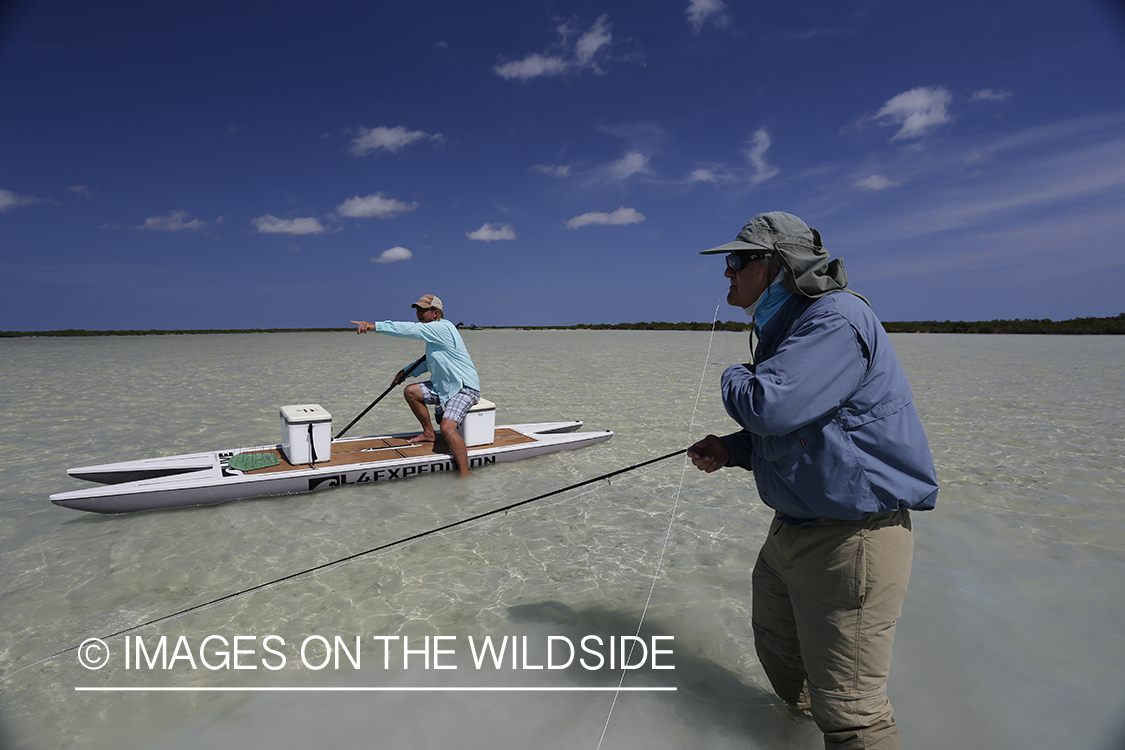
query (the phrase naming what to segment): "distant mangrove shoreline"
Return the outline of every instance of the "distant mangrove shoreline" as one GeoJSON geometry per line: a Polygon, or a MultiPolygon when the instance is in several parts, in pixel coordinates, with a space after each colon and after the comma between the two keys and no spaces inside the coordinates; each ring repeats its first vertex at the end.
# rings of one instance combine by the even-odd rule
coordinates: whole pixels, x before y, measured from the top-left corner
{"type": "MultiPolygon", "coordinates": [[[[939,321],[883,322],[884,328],[891,333],[1022,334],[1085,335],[1125,335],[1125,312],[1115,317],[1088,317],[1059,321],[1036,319],[997,320],[972,322],[962,321],[939,321]]],[[[275,333],[316,332],[346,332],[356,330],[350,327],[328,328],[220,329],[166,330],[97,330],[71,329],[47,331],[0,331],[0,338],[44,337],[135,336],[160,335],[275,333]]],[[[710,331],[713,323],[697,322],[684,322],[674,323],[653,321],[645,322],[606,324],[580,324],[565,326],[482,326],[457,324],[463,330],[599,330],[710,331]]],[[[714,324],[715,330],[742,332],[749,331],[748,321],[720,321],[714,324]]]]}

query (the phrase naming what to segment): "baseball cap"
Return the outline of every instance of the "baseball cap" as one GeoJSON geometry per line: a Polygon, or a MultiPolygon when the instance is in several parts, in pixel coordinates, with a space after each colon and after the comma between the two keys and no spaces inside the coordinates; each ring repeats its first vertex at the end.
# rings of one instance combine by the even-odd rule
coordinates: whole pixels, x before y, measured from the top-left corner
{"type": "Polygon", "coordinates": [[[432,294],[428,294],[421,297],[412,307],[426,309],[435,308],[439,310],[443,310],[442,302],[439,298],[432,294]]]}

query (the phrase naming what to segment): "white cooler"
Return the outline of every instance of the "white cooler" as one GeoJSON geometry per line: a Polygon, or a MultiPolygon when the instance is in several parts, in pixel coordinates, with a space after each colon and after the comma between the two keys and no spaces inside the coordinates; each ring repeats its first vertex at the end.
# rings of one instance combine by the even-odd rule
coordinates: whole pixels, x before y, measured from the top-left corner
{"type": "Polygon", "coordinates": [[[469,410],[459,428],[459,432],[463,438],[467,447],[491,444],[494,440],[496,407],[494,403],[482,398],[469,410]]]}
{"type": "Polygon", "coordinates": [[[282,432],[282,448],[290,464],[296,465],[330,461],[331,453],[331,415],[318,404],[281,406],[280,413],[282,432]]]}

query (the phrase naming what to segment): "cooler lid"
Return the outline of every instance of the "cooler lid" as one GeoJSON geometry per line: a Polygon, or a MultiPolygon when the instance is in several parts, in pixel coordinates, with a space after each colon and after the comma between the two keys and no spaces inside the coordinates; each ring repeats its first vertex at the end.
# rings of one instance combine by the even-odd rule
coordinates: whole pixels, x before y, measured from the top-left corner
{"type": "Polygon", "coordinates": [[[291,424],[318,422],[331,420],[331,415],[322,407],[318,404],[306,404],[302,405],[288,405],[280,407],[280,413],[281,417],[286,423],[291,424]]]}

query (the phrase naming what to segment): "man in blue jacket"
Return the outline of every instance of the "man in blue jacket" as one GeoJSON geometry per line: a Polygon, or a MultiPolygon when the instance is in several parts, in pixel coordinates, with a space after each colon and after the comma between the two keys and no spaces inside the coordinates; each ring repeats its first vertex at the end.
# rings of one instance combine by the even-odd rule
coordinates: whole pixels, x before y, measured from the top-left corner
{"type": "Polygon", "coordinates": [[[407,378],[430,371],[432,380],[409,385],[403,392],[407,402],[422,428],[422,433],[413,439],[418,442],[435,442],[435,432],[430,418],[428,405],[436,405],[441,433],[458,466],[460,476],[469,475],[467,448],[458,428],[471,408],[480,399],[480,383],[474,364],[456,327],[444,319],[443,304],[437,296],[426,294],[413,304],[418,322],[385,322],[350,321],[358,326],[357,334],[373,331],[394,336],[417,339],[426,342],[426,356],[410,371],[400,370],[391,383],[396,386],[407,378]]]}
{"type": "Polygon", "coordinates": [[[731,366],[722,375],[722,398],[728,414],[744,429],[721,438],[711,434],[688,449],[694,465],[707,473],[729,466],[753,471],[759,496],[776,513],[753,571],[752,623],[756,652],[776,693],[791,706],[809,710],[825,737],[826,748],[896,749],[902,747],[886,689],[895,626],[900,615],[911,568],[913,544],[910,510],[932,510],[938,492],[934,465],[907,379],[881,324],[863,298],[846,290],[847,275],[840,259],[830,261],[818,232],[790,213],[772,212],[755,216],[732,242],[703,252],[727,254],[725,275],[730,281],[727,303],[747,310],[758,338],[752,364],[731,366]]]}

